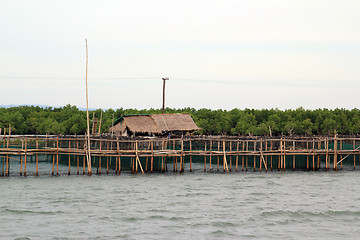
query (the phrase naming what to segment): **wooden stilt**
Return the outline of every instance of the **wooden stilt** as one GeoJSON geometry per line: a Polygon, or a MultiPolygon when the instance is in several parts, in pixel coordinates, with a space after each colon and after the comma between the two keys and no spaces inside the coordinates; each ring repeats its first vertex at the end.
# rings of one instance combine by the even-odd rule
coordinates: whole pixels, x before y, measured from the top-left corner
{"type": "MultiPolygon", "coordinates": [[[[107,164],[106,162],[107,168],[107,174],[109,174],[109,157],[107,154],[107,159],[106,157],[107,160],[107,164]]],[[[105,143],[107,144],[107,151],[109,151],[109,142],[105,143]]]]}
{"type": "Polygon", "coordinates": [[[259,159],[259,170],[261,173],[262,169],[262,140],[260,140],[260,153],[261,155],[259,159]]]}
{"type": "Polygon", "coordinates": [[[205,146],[204,149],[205,153],[204,158],[204,172],[206,172],[206,153],[207,149],[206,151],[207,147],[206,140],[204,142],[205,146]]]}
{"type": "MultiPolygon", "coordinates": [[[[271,171],[273,171],[273,153],[270,157],[270,163],[271,171]]],[[[271,141],[270,144],[270,151],[274,150],[273,149],[273,141],[271,141]]]]}
{"type": "MultiPolygon", "coordinates": [[[[248,155],[246,155],[246,164],[245,168],[247,169],[245,169],[247,173],[248,169],[248,155]]],[[[246,152],[250,151],[249,150],[249,141],[246,141],[246,152]]]]}
{"type": "MultiPolygon", "coordinates": [[[[219,173],[219,165],[220,159],[219,161],[220,156],[218,154],[217,156],[217,170],[219,173]]],[[[218,141],[218,152],[220,152],[220,141],[218,141]]]]}
{"type": "Polygon", "coordinates": [[[209,146],[210,150],[210,154],[209,159],[210,157],[209,162],[209,170],[211,173],[212,169],[212,139],[210,139],[210,148],[209,146]]]}
{"type": "MultiPolygon", "coordinates": [[[[308,171],[309,169],[309,154],[307,154],[307,167],[306,167],[308,171]]],[[[309,144],[307,140],[306,145],[308,151],[309,149],[309,144]]]]}
{"type": "MultiPolygon", "coordinates": [[[[256,172],[256,155],[253,156],[254,168],[254,172],[256,172]]],[[[254,144],[254,152],[258,151],[257,150],[257,141],[255,141],[254,144]]]]}
{"type": "MultiPolygon", "coordinates": [[[[355,171],[356,165],[356,156],[357,155],[353,154],[353,158],[354,166],[353,165],[354,169],[355,171]]],[[[355,140],[353,140],[353,148],[355,152],[356,147],[355,140]]]]}
{"type": "Polygon", "coordinates": [[[57,146],[56,155],[56,167],[57,171],[56,169],[56,174],[59,175],[59,139],[57,136],[56,141],[57,146]]]}
{"type": "MultiPolygon", "coordinates": [[[[244,163],[245,157],[244,152],[242,155],[242,172],[244,172],[244,163]]],[[[245,143],[246,142],[242,141],[242,151],[243,153],[245,149],[245,143]]]]}
{"type": "MultiPolygon", "coordinates": [[[[24,175],[23,174],[23,155],[20,155],[20,176],[24,175]]],[[[23,150],[24,146],[24,141],[22,138],[21,143],[22,143],[21,150],[23,150]]]]}
{"type": "MultiPolygon", "coordinates": [[[[340,139],[340,151],[342,151],[342,145],[343,147],[342,140],[342,139],[340,139]]],[[[340,168],[342,171],[343,165],[342,160],[340,164],[340,168]]],[[[344,158],[343,157],[342,153],[341,155],[340,153],[340,159],[344,158]]]]}
{"type": "MultiPolygon", "coordinates": [[[[295,153],[293,156],[293,171],[295,171],[295,153]]],[[[293,141],[293,150],[294,152],[296,148],[295,144],[295,141],[293,141]]]]}
{"type": "Polygon", "coordinates": [[[119,166],[118,167],[118,172],[120,176],[121,172],[121,157],[119,154],[118,158],[118,162],[119,166]]]}
{"type": "MultiPolygon", "coordinates": [[[[69,152],[68,159],[68,175],[70,175],[70,172],[71,168],[70,170],[71,162],[71,155],[69,152]]],[[[69,151],[71,148],[71,141],[69,141],[69,151]]]]}
{"type": "Polygon", "coordinates": [[[24,155],[25,153],[24,158],[24,176],[28,175],[27,174],[27,139],[25,139],[25,144],[24,142],[25,146],[25,150],[24,155]]]}
{"type": "Polygon", "coordinates": [[[313,167],[313,171],[315,171],[315,141],[313,138],[313,155],[312,153],[313,157],[312,163],[313,167]]]}
{"type": "Polygon", "coordinates": [[[334,171],[337,171],[337,143],[336,134],[335,132],[334,143],[334,154],[333,167],[334,171]]]}
{"type": "Polygon", "coordinates": [[[237,144],[236,157],[236,172],[238,172],[238,165],[239,151],[239,142],[240,144],[239,140],[237,140],[237,144]]]}
{"type": "Polygon", "coordinates": [[[151,174],[153,171],[153,163],[154,157],[153,140],[151,140],[151,174]]]}
{"type": "MultiPolygon", "coordinates": [[[[36,171],[35,175],[38,176],[38,155],[37,152],[35,156],[36,160],[36,171]]],[[[40,149],[39,148],[39,142],[37,138],[36,139],[36,150],[40,149]]]]}

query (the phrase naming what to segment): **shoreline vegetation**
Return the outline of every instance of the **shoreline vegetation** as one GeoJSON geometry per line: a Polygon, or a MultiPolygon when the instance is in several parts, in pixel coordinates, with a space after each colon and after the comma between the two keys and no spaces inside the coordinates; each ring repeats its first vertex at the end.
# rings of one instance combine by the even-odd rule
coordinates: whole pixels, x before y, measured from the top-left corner
{"type": "MultiPolygon", "coordinates": [[[[220,110],[185,108],[178,109],[166,108],[164,113],[190,113],[195,122],[201,129],[198,134],[212,135],[249,136],[288,136],[299,135],[303,136],[324,135],[333,135],[335,131],[339,134],[344,135],[356,135],[360,134],[360,109],[354,109],[350,110],[344,109],[325,109],[307,110],[303,108],[292,110],[264,109],[260,110],[254,109],[244,109],[220,110]]],[[[0,108],[0,128],[4,134],[4,128],[8,128],[11,124],[11,134],[60,134],[71,135],[75,134],[80,135],[86,133],[86,111],[80,109],[69,104],[63,107],[18,106],[16,107],[0,108]]],[[[162,109],[144,109],[140,110],[118,108],[120,109],[108,109],[103,111],[100,109],[90,111],[91,120],[94,116],[99,119],[102,114],[101,133],[106,133],[113,122],[122,115],[139,114],[161,114],[162,109]]]]}

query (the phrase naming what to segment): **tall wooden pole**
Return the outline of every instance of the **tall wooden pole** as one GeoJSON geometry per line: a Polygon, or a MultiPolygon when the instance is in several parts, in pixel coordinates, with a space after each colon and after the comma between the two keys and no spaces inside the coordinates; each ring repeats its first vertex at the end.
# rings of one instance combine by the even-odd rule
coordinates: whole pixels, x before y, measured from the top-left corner
{"type": "Polygon", "coordinates": [[[88,83],[87,79],[88,71],[88,50],[87,39],[85,39],[86,45],[86,98],[87,116],[87,151],[87,156],[88,174],[91,175],[92,173],[91,167],[91,163],[90,142],[90,125],[89,118],[88,101],[88,83]]]}
{"type": "Polygon", "coordinates": [[[170,80],[169,79],[168,77],[164,77],[166,78],[162,78],[163,82],[163,99],[162,110],[162,114],[164,114],[165,106],[165,84],[166,80],[170,80]]]}

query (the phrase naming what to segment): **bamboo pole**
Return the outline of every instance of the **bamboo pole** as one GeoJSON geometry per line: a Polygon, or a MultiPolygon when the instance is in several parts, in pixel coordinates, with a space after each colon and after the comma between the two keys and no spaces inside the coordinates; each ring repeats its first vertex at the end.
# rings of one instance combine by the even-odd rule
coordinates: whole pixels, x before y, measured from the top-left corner
{"type": "MultiPolygon", "coordinates": [[[[229,158],[229,170],[231,173],[232,169],[232,156],[230,153],[229,158]]],[[[230,139],[229,144],[229,151],[232,152],[232,142],[230,139]]]]}
{"type": "Polygon", "coordinates": [[[337,171],[337,143],[336,134],[335,132],[334,143],[334,152],[333,167],[334,171],[337,171]]]}
{"type": "Polygon", "coordinates": [[[210,154],[209,159],[210,157],[209,162],[209,170],[211,173],[212,169],[212,139],[210,139],[210,154]]]}
{"type": "Polygon", "coordinates": [[[204,152],[205,150],[204,161],[204,172],[206,172],[206,157],[207,147],[206,140],[204,141],[205,145],[204,152]]]}
{"type": "MultiPolygon", "coordinates": [[[[355,152],[353,155],[354,169],[355,171],[356,165],[356,157],[355,152]]],[[[355,151],[356,144],[354,139],[353,142],[353,148],[355,151]]]]}
{"type": "MultiPolygon", "coordinates": [[[[248,155],[246,155],[246,164],[245,169],[246,167],[246,173],[248,170],[248,155]]],[[[250,151],[249,150],[249,141],[246,141],[246,152],[250,151]]]]}
{"type": "MultiPolygon", "coordinates": [[[[256,172],[256,155],[253,156],[254,166],[254,172],[256,172]]],[[[254,152],[256,152],[257,148],[256,150],[257,146],[257,141],[255,141],[254,144],[254,152]]]]}
{"type": "MultiPolygon", "coordinates": [[[[307,155],[307,170],[309,170],[309,155],[307,155]]],[[[308,151],[309,148],[309,144],[307,140],[306,145],[308,151]]]]}
{"type": "MultiPolygon", "coordinates": [[[[71,155],[69,152],[68,157],[68,175],[70,175],[71,167],[71,155]]],[[[71,141],[69,141],[69,150],[71,150],[71,141]]]]}
{"type": "Polygon", "coordinates": [[[329,161],[329,142],[328,138],[326,138],[325,143],[326,150],[325,163],[326,167],[325,165],[325,168],[327,171],[329,168],[328,159],[329,161]]]}
{"type": "Polygon", "coordinates": [[[260,151],[261,155],[259,159],[259,170],[261,173],[262,169],[262,154],[263,156],[262,151],[262,140],[260,140],[260,151]]]}
{"type": "MultiPolygon", "coordinates": [[[[273,153],[270,157],[270,163],[271,171],[273,171],[273,153]]],[[[273,149],[273,141],[271,141],[270,144],[270,151],[274,150],[273,149]]]]}
{"type": "Polygon", "coordinates": [[[57,168],[56,172],[58,172],[55,174],[59,175],[59,139],[57,136],[56,141],[57,141],[56,144],[57,148],[56,153],[56,170],[57,168]]]}
{"type": "Polygon", "coordinates": [[[153,171],[153,165],[154,155],[153,140],[151,140],[151,174],[153,171]]]}
{"type": "Polygon", "coordinates": [[[237,140],[237,144],[236,153],[237,151],[236,156],[236,162],[235,163],[236,167],[234,168],[236,168],[236,172],[238,172],[238,164],[239,150],[239,140],[237,140]]]}
{"type": "Polygon", "coordinates": [[[25,146],[25,150],[24,161],[24,176],[28,175],[27,174],[27,139],[25,139],[25,144],[24,142],[25,146]]]}
{"type": "MultiPolygon", "coordinates": [[[[295,171],[295,166],[296,168],[295,163],[296,165],[295,160],[295,153],[293,156],[293,171],[295,171]]],[[[295,144],[295,141],[293,141],[293,150],[294,152],[296,148],[295,144]]]]}
{"type": "MultiPolygon", "coordinates": [[[[244,163],[245,157],[243,153],[242,158],[242,172],[244,172],[244,163]]],[[[242,152],[244,152],[245,148],[245,143],[246,142],[242,141],[242,152]]]]}
{"type": "MultiPolygon", "coordinates": [[[[342,145],[343,147],[342,140],[342,139],[340,139],[340,151],[342,151],[342,145]]],[[[340,169],[342,170],[343,169],[343,165],[341,160],[341,165],[340,169]]],[[[340,159],[342,159],[343,155],[341,153],[340,155],[340,159]]]]}
{"type": "Polygon", "coordinates": [[[223,160],[224,166],[224,171],[225,173],[225,169],[226,167],[226,171],[229,172],[229,171],[226,158],[226,143],[227,142],[223,141],[223,152],[224,156],[223,160]]]}
{"type": "Polygon", "coordinates": [[[180,172],[183,172],[184,171],[183,166],[183,159],[184,151],[183,153],[184,149],[184,141],[182,137],[181,142],[181,149],[180,164],[180,172]]]}
{"type": "MultiPolygon", "coordinates": [[[[36,174],[34,175],[38,176],[38,154],[34,155],[36,156],[36,174]]],[[[36,139],[36,150],[40,149],[39,148],[39,142],[37,138],[36,139]]]]}
{"type": "MultiPolygon", "coordinates": [[[[79,155],[77,155],[77,175],[79,175],[79,155]]],[[[76,148],[78,151],[79,147],[79,142],[77,139],[76,144],[76,148]]]]}
{"type": "Polygon", "coordinates": [[[87,39],[85,39],[86,45],[86,98],[87,116],[87,156],[88,174],[91,175],[92,175],[91,161],[91,151],[90,134],[90,122],[89,118],[88,101],[88,82],[87,78],[88,72],[88,50],[87,39]]]}
{"type": "MultiPolygon", "coordinates": [[[[217,156],[217,170],[219,173],[219,161],[220,163],[219,159],[220,157],[218,154],[217,156]]],[[[218,141],[218,152],[220,152],[220,141],[218,141]]]]}
{"type": "MultiPolygon", "coordinates": [[[[23,156],[21,153],[20,158],[20,176],[24,175],[23,174],[23,156]]],[[[21,139],[21,150],[23,150],[24,146],[24,139],[21,139]]]]}
{"type": "Polygon", "coordinates": [[[315,141],[313,138],[313,151],[312,149],[313,155],[312,153],[313,157],[312,163],[313,167],[313,171],[315,171],[315,141]]]}

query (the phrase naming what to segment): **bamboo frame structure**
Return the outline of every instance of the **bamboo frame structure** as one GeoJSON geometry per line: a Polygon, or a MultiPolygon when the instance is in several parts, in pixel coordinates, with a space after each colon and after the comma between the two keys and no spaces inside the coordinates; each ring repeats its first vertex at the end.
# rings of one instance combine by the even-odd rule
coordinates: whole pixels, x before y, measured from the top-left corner
{"type": "Polygon", "coordinates": [[[0,136],[0,157],[3,167],[0,176],[10,176],[10,170],[15,169],[14,160],[18,162],[20,176],[29,176],[28,165],[36,166],[34,176],[41,175],[38,168],[39,157],[50,157],[51,175],[70,174],[72,165],[77,168],[77,174],[79,174],[79,160],[83,157],[83,174],[85,174],[85,159],[91,154],[93,163],[98,167],[98,174],[102,174],[102,165],[106,166],[106,174],[112,173],[111,168],[118,174],[122,171],[127,171],[126,167],[130,165],[131,172],[136,174],[140,168],[143,174],[148,172],[148,162],[150,158],[150,171],[164,172],[168,171],[168,158],[172,158],[173,172],[185,172],[185,166],[189,166],[188,172],[193,172],[194,163],[203,163],[203,171],[206,171],[208,163],[210,173],[212,160],[216,161],[218,170],[221,157],[224,172],[231,172],[232,159],[235,160],[235,172],[237,172],[240,158],[242,171],[248,171],[249,164],[253,164],[254,171],[273,169],[273,157],[278,159],[278,171],[285,171],[286,169],[319,171],[321,167],[321,161],[325,164],[324,170],[332,168],[336,171],[350,162],[351,169],[356,169],[356,164],[360,164],[360,137],[344,137],[282,138],[254,138],[244,137],[240,138],[208,137],[177,138],[171,139],[167,138],[133,139],[114,138],[109,136],[96,136],[89,138],[82,136],[13,136],[7,135],[4,128],[4,136],[0,136]],[[66,167],[66,171],[60,171],[61,164],[66,167]],[[268,157],[270,157],[270,166],[268,166],[268,157]],[[35,156],[35,164],[31,161],[35,156]],[[112,159],[116,160],[114,165],[112,159]],[[92,145],[88,145],[89,140],[92,145]],[[178,166],[178,157],[180,161],[178,166]]]}

